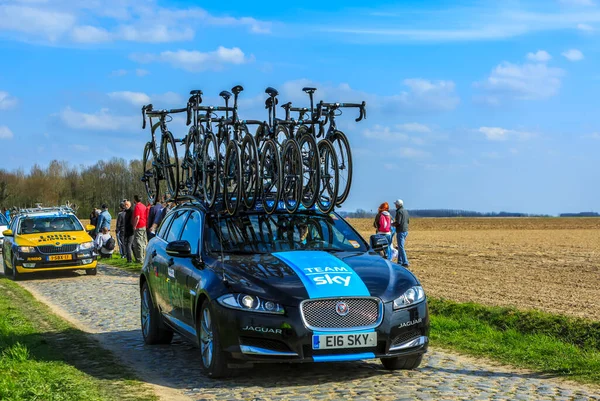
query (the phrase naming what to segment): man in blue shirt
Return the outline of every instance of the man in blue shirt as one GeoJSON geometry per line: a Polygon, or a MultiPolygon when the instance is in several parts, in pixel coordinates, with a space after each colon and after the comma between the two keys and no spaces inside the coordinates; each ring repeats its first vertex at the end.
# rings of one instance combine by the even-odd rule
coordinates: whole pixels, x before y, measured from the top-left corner
{"type": "Polygon", "coordinates": [[[111,216],[108,210],[107,204],[103,204],[101,207],[102,210],[98,217],[98,219],[97,224],[95,229],[96,235],[101,232],[102,228],[106,227],[110,232],[111,220],[111,216]]]}

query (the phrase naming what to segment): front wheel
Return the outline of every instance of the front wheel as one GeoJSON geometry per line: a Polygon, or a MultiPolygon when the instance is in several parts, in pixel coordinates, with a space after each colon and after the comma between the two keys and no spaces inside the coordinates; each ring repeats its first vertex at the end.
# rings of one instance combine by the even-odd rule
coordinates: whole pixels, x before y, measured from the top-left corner
{"type": "Polygon", "coordinates": [[[385,369],[392,370],[409,370],[416,369],[420,365],[422,361],[423,355],[408,357],[401,357],[385,358],[381,358],[381,361],[385,369]]]}
{"type": "Polygon", "coordinates": [[[16,259],[13,255],[12,262],[12,277],[13,281],[17,281],[20,280],[21,276],[21,275],[18,271],[16,265],[16,259]]]}
{"type": "Polygon", "coordinates": [[[177,146],[173,136],[170,132],[162,136],[163,140],[161,148],[162,153],[161,157],[163,165],[167,190],[171,198],[177,198],[179,187],[179,160],[177,154],[177,146]]]}
{"type": "Polygon", "coordinates": [[[320,210],[325,213],[329,213],[335,208],[338,189],[338,165],[334,150],[331,144],[328,140],[324,139],[319,142],[318,145],[320,165],[320,181],[319,194],[317,200],[317,205],[320,210]]]}
{"type": "Polygon", "coordinates": [[[262,205],[267,214],[271,214],[277,209],[281,188],[281,163],[278,148],[274,140],[268,139],[261,148],[261,161],[260,166],[261,188],[260,193],[262,205]]]}
{"type": "Polygon", "coordinates": [[[212,133],[210,133],[205,137],[204,146],[202,152],[202,184],[204,199],[207,203],[208,207],[212,207],[216,200],[219,190],[219,150],[216,136],[212,133]]]}
{"type": "Polygon", "coordinates": [[[147,282],[142,285],[141,298],[141,319],[142,333],[145,343],[149,345],[158,344],[167,344],[171,342],[173,337],[173,331],[163,326],[160,320],[160,313],[157,307],[153,303],[147,282]]]}
{"type": "Polygon", "coordinates": [[[227,358],[225,352],[222,351],[220,341],[220,335],[218,327],[212,316],[212,309],[208,300],[205,300],[201,306],[200,319],[197,323],[198,342],[201,352],[200,364],[204,374],[211,378],[219,378],[227,376],[231,374],[231,370],[227,367],[227,358]]]}
{"type": "Polygon", "coordinates": [[[224,166],[223,187],[223,194],[225,206],[229,214],[235,214],[240,203],[240,197],[242,184],[241,179],[241,173],[242,167],[240,153],[240,149],[236,140],[231,140],[227,147],[224,166]]]}
{"type": "Polygon", "coordinates": [[[94,269],[86,269],[85,271],[86,275],[90,275],[93,276],[97,275],[97,268],[92,268],[94,269]]]}
{"type": "Polygon", "coordinates": [[[142,180],[144,183],[149,203],[154,204],[156,199],[159,197],[159,187],[160,177],[154,165],[155,161],[155,156],[154,147],[152,142],[148,142],[145,146],[143,156],[142,167],[143,165],[143,171],[142,180]]]}
{"type": "Polygon", "coordinates": [[[328,138],[334,149],[338,165],[338,178],[339,186],[336,201],[336,206],[340,206],[347,198],[351,188],[353,168],[351,151],[348,139],[344,133],[340,131],[336,131],[328,138]]]}
{"type": "Polygon", "coordinates": [[[282,182],[281,199],[283,200],[286,210],[290,213],[294,213],[298,208],[300,204],[302,189],[302,163],[300,149],[295,139],[287,139],[283,145],[282,158],[282,182]]]}

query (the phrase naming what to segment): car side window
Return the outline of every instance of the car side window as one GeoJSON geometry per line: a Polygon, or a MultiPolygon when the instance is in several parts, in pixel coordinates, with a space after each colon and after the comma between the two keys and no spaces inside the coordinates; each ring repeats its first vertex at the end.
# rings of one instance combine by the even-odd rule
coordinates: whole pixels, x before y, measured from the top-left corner
{"type": "Polygon", "coordinates": [[[188,213],[187,209],[176,213],[166,238],[165,240],[168,242],[172,242],[178,240],[186,219],[188,213]]]}
{"type": "Polygon", "coordinates": [[[201,232],[201,220],[200,213],[196,212],[192,212],[189,217],[183,229],[180,239],[188,241],[190,245],[192,255],[197,255],[199,252],[199,247],[201,232]]]}
{"type": "Polygon", "coordinates": [[[163,220],[163,221],[159,228],[157,235],[159,238],[164,239],[166,238],[166,234],[169,226],[175,214],[174,213],[169,215],[163,220]]]}

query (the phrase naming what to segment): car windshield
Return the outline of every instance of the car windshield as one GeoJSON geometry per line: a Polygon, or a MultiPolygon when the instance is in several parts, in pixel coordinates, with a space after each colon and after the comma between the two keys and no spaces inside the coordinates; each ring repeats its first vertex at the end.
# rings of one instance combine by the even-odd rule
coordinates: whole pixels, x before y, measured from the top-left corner
{"type": "Polygon", "coordinates": [[[222,252],[227,253],[254,254],[296,250],[353,251],[366,252],[367,248],[361,237],[341,218],[334,214],[328,214],[314,213],[278,214],[267,215],[263,214],[253,214],[238,216],[230,216],[208,219],[205,239],[206,248],[209,253],[220,253],[222,243],[222,252]]]}
{"type": "Polygon", "coordinates": [[[20,221],[18,234],[25,234],[44,233],[55,232],[78,231],[84,230],[83,228],[78,220],[74,216],[68,215],[63,216],[27,216],[20,221]]]}
{"type": "Polygon", "coordinates": [[[1,214],[0,215],[0,226],[8,226],[8,222],[5,216],[1,214]]]}

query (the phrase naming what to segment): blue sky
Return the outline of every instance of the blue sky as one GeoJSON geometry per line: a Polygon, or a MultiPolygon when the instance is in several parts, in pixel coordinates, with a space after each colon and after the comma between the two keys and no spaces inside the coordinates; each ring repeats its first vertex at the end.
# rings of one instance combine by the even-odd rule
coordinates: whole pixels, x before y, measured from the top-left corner
{"type": "MultiPolygon", "coordinates": [[[[380,202],[403,198],[408,208],[456,208],[483,211],[517,211],[554,214],[566,211],[598,211],[600,195],[598,157],[600,146],[599,96],[600,90],[600,5],[594,0],[379,2],[226,2],[148,1],[0,0],[0,168],[12,169],[59,159],[78,165],[114,157],[139,158],[150,132],[141,130],[140,106],[150,101],[159,107],[183,107],[190,89],[203,89],[206,103],[217,103],[216,94],[237,84],[244,85],[240,114],[246,118],[265,118],[264,87],[272,86],[280,90],[282,102],[307,103],[301,87],[309,84],[318,87],[317,98],[327,101],[368,102],[368,119],[356,124],[354,112],[346,112],[339,122],[353,146],[355,175],[352,193],[342,209],[375,209],[380,202]]],[[[187,129],[179,118],[171,126],[175,136],[183,136],[187,129]]]]}

